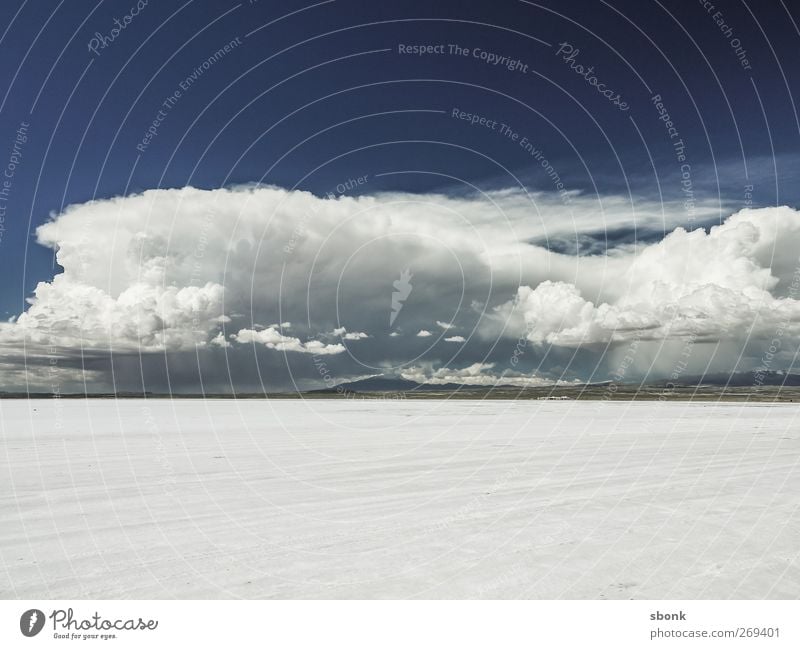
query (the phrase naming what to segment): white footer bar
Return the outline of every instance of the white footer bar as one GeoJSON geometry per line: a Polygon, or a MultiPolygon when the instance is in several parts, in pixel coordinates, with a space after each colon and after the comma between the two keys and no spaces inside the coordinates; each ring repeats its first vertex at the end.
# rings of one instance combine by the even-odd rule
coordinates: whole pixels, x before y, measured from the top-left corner
{"type": "Polygon", "coordinates": [[[800,601],[302,601],[0,601],[0,647],[88,646],[135,647],[272,647],[290,648],[325,647],[414,649],[423,647],[467,649],[471,648],[602,647],[625,648],[660,647],[767,647],[771,648],[800,647],[800,601]]]}

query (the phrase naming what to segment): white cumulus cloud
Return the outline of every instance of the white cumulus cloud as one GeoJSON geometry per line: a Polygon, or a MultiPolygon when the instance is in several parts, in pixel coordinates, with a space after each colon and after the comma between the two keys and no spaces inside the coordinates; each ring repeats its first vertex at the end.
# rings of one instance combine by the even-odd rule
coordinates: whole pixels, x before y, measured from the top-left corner
{"type": "Polygon", "coordinates": [[[580,274],[577,282],[545,280],[534,287],[521,285],[514,299],[497,309],[494,317],[513,324],[509,335],[524,333],[531,342],[569,347],[634,339],[657,340],[691,338],[703,341],[719,341],[789,335],[795,339],[800,333],[800,278],[798,247],[800,243],[800,213],[784,207],[741,211],[707,233],[701,229],[688,232],[680,227],[659,242],[618,259],[603,268],[604,285],[601,291],[593,290],[592,282],[580,274]]]}
{"type": "Polygon", "coordinates": [[[359,340],[369,338],[369,335],[363,332],[348,332],[345,327],[341,327],[333,329],[332,335],[340,337],[345,340],[359,340]]]}
{"type": "Polygon", "coordinates": [[[0,345],[24,345],[32,346],[31,352],[48,345],[63,350],[101,351],[105,349],[151,352],[189,348],[206,345],[209,336],[226,318],[222,313],[223,286],[210,282],[200,286],[166,286],[138,281],[114,294],[91,284],[72,280],[67,274],[56,275],[52,282],[40,282],[29,300],[30,307],[14,321],[0,324],[0,345]]]}
{"type": "Polygon", "coordinates": [[[220,331],[209,343],[210,345],[217,346],[221,348],[229,348],[233,345],[227,340],[226,341],[224,334],[220,331]]]}

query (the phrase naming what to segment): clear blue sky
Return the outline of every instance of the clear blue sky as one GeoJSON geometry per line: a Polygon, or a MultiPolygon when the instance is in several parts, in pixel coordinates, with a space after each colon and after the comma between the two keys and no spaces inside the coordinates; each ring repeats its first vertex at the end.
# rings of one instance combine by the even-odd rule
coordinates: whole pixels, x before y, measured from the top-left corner
{"type": "MultiPolygon", "coordinates": [[[[538,143],[573,188],[591,187],[584,163],[601,191],[626,191],[626,182],[635,182],[637,192],[657,193],[649,154],[663,177],[674,172],[675,161],[650,98],[660,93],[686,144],[699,191],[742,199],[746,159],[759,205],[798,201],[797,183],[786,179],[794,170],[800,137],[791,89],[797,89],[796,28],[781,3],[716,2],[745,49],[753,70],[745,70],[712,13],[698,12],[697,2],[611,2],[616,12],[602,2],[360,2],[339,0],[287,16],[312,2],[195,2],[149,2],[98,55],[87,49],[96,32],[107,37],[135,2],[58,3],[49,15],[41,3],[3,2],[0,24],[4,25],[0,149],[11,152],[20,123],[30,123],[22,162],[14,176],[0,252],[1,312],[17,314],[36,282],[53,276],[52,254],[32,243],[32,229],[66,204],[164,186],[212,186],[255,181],[327,192],[344,178],[371,171],[411,168],[423,157],[431,170],[489,183],[498,171],[478,156],[460,155],[442,144],[414,143],[365,149],[313,171],[330,157],[385,141],[408,139],[463,143],[464,125],[442,113],[395,112],[406,110],[448,111],[456,106],[506,122],[538,143]],[[579,45],[578,63],[593,64],[598,78],[607,81],[631,106],[625,116],[604,107],[605,98],[582,93],[585,80],[565,74],[566,64],[554,52],[564,40],[579,45]],[[458,44],[521,59],[530,65],[529,74],[506,72],[471,56],[398,54],[400,43],[458,44]],[[135,149],[166,99],[217,49],[239,37],[242,43],[201,76],[170,111],[143,155],[135,149]],[[727,165],[718,189],[714,165],[727,165]],[[569,93],[575,93],[592,114],[590,120],[569,93]],[[313,139],[285,155],[295,144],[317,133],[313,139]],[[769,43],[754,22],[751,10],[769,37],[769,43]],[[777,180],[773,170],[773,152],[779,156],[777,180]]],[[[475,128],[470,134],[481,150],[524,177],[532,164],[498,137],[475,128]]],[[[369,189],[431,190],[447,184],[441,177],[394,175],[373,181],[369,189]]],[[[546,180],[529,173],[533,186],[546,180]]]]}

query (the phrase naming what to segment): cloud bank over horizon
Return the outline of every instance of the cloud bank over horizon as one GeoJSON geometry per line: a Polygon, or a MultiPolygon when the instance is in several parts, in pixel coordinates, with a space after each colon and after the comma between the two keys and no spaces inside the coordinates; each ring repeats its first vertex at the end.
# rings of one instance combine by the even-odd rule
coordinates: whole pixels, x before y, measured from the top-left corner
{"type": "MultiPolygon", "coordinates": [[[[225,362],[229,390],[321,385],[332,372],[339,379],[380,372],[434,381],[489,385],[502,376],[520,386],[583,379],[603,380],[614,374],[621,352],[633,341],[642,341],[628,377],[666,375],[685,354],[687,340],[693,347],[685,371],[750,369],[759,365],[765,349],[779,341],[771,369],[791,368],[800,335],[800,213],[787,206],[736,211],[717,226],[689,228],[682,205],[611,196],[559,195],[506,190],[468,196],[392,193],[330,199],[275,187],[241,186],[222,189],[162,189],[70,206],[37,229],[37,242],[54,250],[63,271],[35,288],[26,311],[0,325],[0,360],[8,389],[82,385],[109,388],[109,369],[131,357],[134,379],[115,372],[114,386],[151,386],[157,373],[169,372],[169,386],[199,389],[197,379],[207,366],[225,362]],[[658,234],[656,240],[625,237],[603,241],[603,232],[625,230],[658,234]],[[595,254],[564,254],[571,246],[551,244],[588,239],[595,254]]],[[[697,204],[698,224],[713,221],[721,206],[697,204]]]]}

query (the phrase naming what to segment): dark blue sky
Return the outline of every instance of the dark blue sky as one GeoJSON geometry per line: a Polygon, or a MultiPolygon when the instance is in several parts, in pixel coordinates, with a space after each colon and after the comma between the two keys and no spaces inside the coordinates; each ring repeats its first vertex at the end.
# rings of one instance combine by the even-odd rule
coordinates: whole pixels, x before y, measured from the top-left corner
{"type": "Polygon", "coordinates": [[[800,139],[794,95],[798,87],[798,11],[790,3],[719,0],[713,10],[691,1],[471,2],[287,2],[148,2],[106,46],[90,52],[89,45],[97,33],[106,39],[137,3],[124,0],[118,2],[54,3],[2,3],[3,51],[0,150],[12,155],[19,125],[29,123],[9,190],[0,257],[3,284],[0,313],[17,314],[38,281],[53,277],[52,253],[34,243],[33,229],[67,204],[159,187],[214,187],[251,181],[307,189],[321,195],[350,178],[369,175],[369,181],[348,194],[389,190],[465,192],[469,182],[483,189],[513,186],[520,180],[528,189],[554,190],[553,181],[518,143],[525,136],[549,160],[568,190],[680,199],[681,163],[651,98],[658,93],[683,143],[696,198],[744,204],[746,184],[752,183],[755,205],[796,204],[800,196],[796,176],[800,139]],[[494,130],[453,118],[453,107],[511,126],[520,139],[513,141],[494,130]],[[572,67],[594,67],[593,75],[629,104],[622,112],[572,67]],[[519,60],[527,71],[492,65],[480,58],[480,51],[519,60]],[[444,54],[399,54],[400,45],[444,45],[444,54]],[[580,52],[570,61],[556,52],[564,42],[580,52]],[[154,120],[160,122],[143,152],[137,149],[154,120]],[[230,50],[204,69],[202,64],[228,43],[230,50]],[[168,110],[163,105],[183,84],[186,88],[168,110]],[[468,48],[466,57],[450,53],[450,44],[468,48]],[[746,65],[735,53],[746,51],[746,65]]]}

